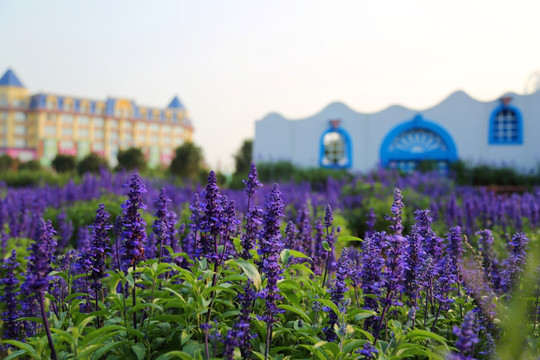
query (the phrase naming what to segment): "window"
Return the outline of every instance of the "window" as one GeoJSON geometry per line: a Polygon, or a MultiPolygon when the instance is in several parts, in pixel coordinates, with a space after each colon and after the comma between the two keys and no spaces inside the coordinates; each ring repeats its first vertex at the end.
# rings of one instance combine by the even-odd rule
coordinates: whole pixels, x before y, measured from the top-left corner
{"type": "Polygon", "coordinates": [[[66,111],[70,111],[73,110],[73,107],[71,102],[69,101],[65,101],[64,104],[64,109],[62,110],[66,111]]]}
{"type": "Polygon", "coordinates": [[[77,120],[79,126],[88,126],[89,124],[89,117],[85,116],[79,116],[77,120]]]}
{"type": "Polygon", "coordinates": [[[66,127],[62,128],[62,136],[67,137],[72,137],[73,135],[73,128],[71,127],[66,127]]]}
{"type": "Polygon", "coordinates": [[[26,121],[26,117],[25,113],[21,112],[15,112],[15,121],[18,122],[22,122],[26,121]]]}
{"type": "Polygon", "coordinates": [[[74,119],[75,118],[71,115],[62,115],[61,120],[63,124],[72,124],[74,119]]]}
{"type": "Polygon", "coordinates": [[[88,108],[87,104],[83,103],[82,103],[79,108],[79,112],[82,113],[86,113],[88,112],[88,108]]]}
{"type": "Polygon", "coordinates": [[[46,126],[45,129],[45,135],[48,136],[52,136],[52,137],[56,136],[56,126],[46,126]]]}
{"type": "Polygon", "coordinates": [[[94,130],[94,137],[95,139],[99,139],[100,140],[104,138],[104,134],[103,130],[94,130]]]}
{"type": "Polygon", "coordinates": [[[141,131],[145,131],[146,129],[146,123],[142,122],[137,124],[136,130],[141,131]]]}
{"type": "Polygon", "coordinates": [[[515,107],[509,105],[511,98],[507,97],[501,99],[501,104],[492,113],[490,118],[489,135],[488,140],[489,144],[498,145],[519,145],[523,143],[522,130],[522,117],[520,111],[515,107]]]}
{"type": "Polygon", "coordinates": [[[50,110],[54,110],[56,108],[56,104],[55,102],[51,100],[47,100],[46,103],[46,109],[50,110]]]}
{"type": "Polygon", "coordinates": [[[94,144],[93,142],[92,148],[93,146],[93,151],[100,152],[104,150],[104,144],[99,142],[95,142],[94,144]]]}
{"type": "Polygon", "coordinates": [[[21,138],[16,138],[14,142],[15,148],[25,148],[27,147],[27,143],[25,139],[21,138]]]}
{"type": "Polygon", "coordinates": [[[149,127],[151,132],[157,132],[159,131],[159,127],[158,124],[151,124],[149,127]]]}
{"type": "Polygon", "coordinates": [[[118,127],[118,121],[116,120],[109,120],[108,122],[110,127],[114,128],[118,127]]]}
{"type": "Polygon", "coordinates": [[[78,137],[81,138],[88,138],[89,134],[89,133],[88,129],[84,128],[86,129],[79,129],[78,132],[78,137]]]}
{"type": "Polygon", "coordinates": [[[351,145],[350,138],[347,132],[340,127],[340,120],[330,120],[331,127],[322,135],[320,143],[320,166],[327,168],[349,168],[351,165],[351,145]]]}
{"type": "Polygon", "coordinates": [[[67,141],[65,140],[60,142],[60,148],[64,150],[69,150],[74,148],[74,142],[72,141],[67,141]]]}
{"type": "Polygon", "coordinates": [[[131,121],[125,121],[124,124],[124,129],[127,130],[131,130],[133,126],[131,121]]]}
{"type": "Polygon", "coordinates": [[[104,119],[100,117],[95,117],[94,119],[93,117],[93,122],[94,126],[101,127],[102,127],[104,123],[104,119]]]}
{"type": "Polygon", "coordinates": [[[414,119],[399,125],[390,131],[383,141],[380,151],[381,163],[382,166],[400,170],[404,172],[410,172],[415,170],[421,162],[428,162],[433,163],[434,169],[442,173],[447,172],[448,164],[458,159],[455,145],[450,135],[440,126],[432,122],[424,120],[421,115],[417,115],[414,119]]]}
{"type": "Polygon", "coordinates": [[[15,128],[15,134],[18,135],[25,135],[26,133],[26,127],[23,125],[16,125],[15,128]]]}

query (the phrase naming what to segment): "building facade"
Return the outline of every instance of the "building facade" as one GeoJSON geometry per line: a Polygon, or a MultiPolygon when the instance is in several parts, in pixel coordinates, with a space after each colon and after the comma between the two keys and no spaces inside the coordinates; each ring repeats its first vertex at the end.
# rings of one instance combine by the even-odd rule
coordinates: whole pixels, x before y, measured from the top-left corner
{"type": "Polygon", "coordinates": [[[108,98],[104,100],[94,100],[72,96],[63,96],[47,93],[31,94],[11,69],[0,78],[0,154],[7,154],[25,161],[38,159],[45,165],[49,165],[56,154],[67,154],[82,158],[90,153],[95,153],[105,158],[112,166],[116,165],[118,151],[132,147],[142,148],[150,167],[169,164],[173,157],[175,148],[192,139],[193,127],[186,109],[176,96],[165,109],[138,106],[133,100],[117,98],[108,98]]]}
{"type": "Polygon", "coordinates": [[[278,114],[273,113],[256,122],[253,157],[256,162],[288,161],[298,166],[311,167],[341,168],[364,172],[379,167],[397,168],[406,171],[416,168],[421,161],[432,160],[441,171],[445,171],[450,163],[459,159],[470,163],[511,166],[523,172],[540,167],[540,90],[530,95],[506,94],[496,100],[485,102],[475,100],[462,91],[457,91],[434,107],[419,111],[400,106],[392,106],[380,112],[368,114],[354,111],[341,103],[333,103],[314,116],[297,120],[289,120],[278,114]]]}

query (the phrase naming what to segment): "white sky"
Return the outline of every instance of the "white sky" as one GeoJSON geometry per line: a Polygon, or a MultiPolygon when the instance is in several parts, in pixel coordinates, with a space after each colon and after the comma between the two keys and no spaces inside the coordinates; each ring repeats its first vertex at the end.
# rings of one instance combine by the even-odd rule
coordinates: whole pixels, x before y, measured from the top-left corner
{"type": "Polygon", "coordinates": [[[478,100],[493,100],[508,91],[522,93],[529,74],[540,69],[540,1],[432,1],[338,1],[334,0],[214,1],[116,1],[110,0],[52,1],[0,0],[0,73],[11,67],[32,93],[40,91],[102,99],[108,96],[132,98],[140,105],[165,107],[176,93],[188,109],[195,127],[195,143],[202,147],[207,161],[212,167],[227,171],[233,171],[233,156],[244,139],[254,137],[254,123],[270,112],[278,112],[291,119],[313,115],[333,101],[340,101],[360,112],[375,112],[395,103],[418,110],[431,107],[456,90],[463,90],[478,100]]]}

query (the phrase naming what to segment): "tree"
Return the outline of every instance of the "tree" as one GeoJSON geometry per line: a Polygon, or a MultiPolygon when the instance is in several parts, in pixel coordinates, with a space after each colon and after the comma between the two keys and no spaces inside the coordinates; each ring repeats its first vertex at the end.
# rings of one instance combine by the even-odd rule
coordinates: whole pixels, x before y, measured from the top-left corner
{"type": "Polygon", "coordinates": [[[2,154],[4,155],[0,155],[0,171],[6,171],[11,170],[13,169],[16,162],[13,158],[6,154],[2,154]]]}
{"type": "Polygon", "coordinates": [[[18,167],[18,170],[39,171],[42,170],[42,166],[40,162],[37,160],[28,160],[30,161],[20,163],[18,167]]]}
{"type": "Polygon", "coordinates": [[[53,159],[51,164],[54,169],[57,173],[61,173],[70,172],[74,171],[76,166],[76,159],[75,157],[71,155],[61,154],[57,154],[54,159],[53,159]]]}
{"type": "Polygon", "coordinates": [[[129,149],[119,151],[117,156],[118,162],[117,169],[122,170],[132,170],[136,169],[140,171],[144,171],[147,165],[146,160],[142,151],[140,148],[127,148],[129,149]]]}
{"type": "Polygon", "coordinates": [[[88,172],[97,174],[103,168],[108,169],[108,164],[106,160],[98,155],[94,153],[90,153],[83,158],[77,165],[77,172],[81,175],[88,172]]]}
{"type": "Polygon", "coordinates": [[[245,139],[241,147],[234,156],[235,162],[235,173],[240,174],[246,174],[249,172],[252,161],[252,156],[253,140],[249,139],[245,139]]]}
{"type": "Polygon", "coordinates": [[[186,142],[175,150],[175,156],[171,162],[169,169],[170,173],[181,177],[185,179],[197,179],[201,170],[203,167],[203,156],[201,148],[190,142],[186,142]]]}

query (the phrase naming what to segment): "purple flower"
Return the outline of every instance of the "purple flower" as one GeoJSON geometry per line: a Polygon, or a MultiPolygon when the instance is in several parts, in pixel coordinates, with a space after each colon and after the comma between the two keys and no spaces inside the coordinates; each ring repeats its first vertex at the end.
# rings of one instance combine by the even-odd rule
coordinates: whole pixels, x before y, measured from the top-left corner
{"type": "Polygon", "coordinates": [[[462,240],[462,234],[461,229],[458,225],[454,227],[450,228],[448,235],[448,241],[446,250],[451,262],[450,266],[454,274],[458,276],[461,268],[462,257],[463,253],[462,240]]]}
{"type": "Polygon", "coordinates": [[[367,236],[372,235],[375,231],[375,227],[377,219],[376,215],[374,212],[373,208],[370,208],[369,212],[367,215],[366,223],[367,227],[367,232],[366,230],[365,236],[367,236]]]}
{"type": "Polygon", "coordinates": [[[492,234],[490,230],[484,229],[475,234],[479,236],[478,243],[478,247],[482,254],[482,267],[486,278],[490,283],[494,284],[494,280],[499,277],[498,271],[496,267],[497,256],[495,251],[493,247],[494,239],[492,234]]]}
{"type": "Polygon", "coordinates": [[[323,241],[325,241],[325,236],[323,233],[323,226],[321,221],[317,220],[314,227],[315,231],[314,245],[314,249],[312,252],[313,260],[312,265],[312,269],[315,275],[322,275],[326,261],[328,254],[328,252],[324,249],[323,245],[323,241]]]}
{"type": "Polygon", "coordinates": [[[386,289],[386,296],[383,301],[383,305],[400,305],[402,304],[395,300],[400,293],[404,290],[405,272],[407,270],[406,255],[406,246],[407,242],[406,238],[398,234],[392,235],[386,235],[382,234],[383,244],[386,248],[386,266],[383,275],[383,284],[386,289]]]}
{"type": "MultiPolygon", "coordinates": [[[[385,235],[384,233],[376,233],[371,236],[364,239],[362,257],[361,280],[362,284],[361,287],[364,295],[369,295],[380,296],[382,281],[381,276],[384,260],[382,257],[381,244],[385,235]]],[[[378,308],[378,304],[377,300],[371,297],[364,297],[364,308],[376,311],[378,308]]],[[[366,320],[367,325],[370,326],[374,325],[375,320],[373,317],[366,320]]]]}
{"type": "Polygon", "coordinates": [[[56,242],[53,237],[56,233],[50,220],[46,222],[42,219],[39,220],[34,241],[28,249],[30,251],[30,255],[28,259],[28,265],[26,279],[22,287],[26,295],[36,294],[41,291],[42,292],[46,292],[52,279],[49,275],[52,269],[51,266],[51,262],[53,261],[56,242]]]}
{"type": "Polygon", "coordinates": [[[333,215],[332,210],[329,204],[328,204],[325,211],[324,224],[324,225],[327,229],[332,226],[333,220],[333,215]]]}
{"type": "Polygon", "coordinates": [[[135,267],[139,261],[145,260],[144,245],[146,241],[146,224],[138,210],[145,209],[142,198],[142,194],[146,192],[144,185],[138,174],[134,174],[131,179],[129,186],[128,199],[122,206],[123,210],[123,222],[122,220],[123,230],[121,236],[124,250],[123,257],[123,269],[126,270],[131,266],[135,267]]]}
{"type": "Polygon", "coordinates": [[[392,216],[386,216],[386,219],[391,221],[390,231],[391,230],[397,235],[401,235],[403,231],[402,218],[401,219],[402,211],[404,205],[402,201],[402,196],[401,192],[398,188],[394,188],[394,200],[391,209],[392,216]]]}
{"type": "Polygon", "coordinates": [[[277,184],[275,184],[271,193],[267,197],[265,204],[265,210],[263,216],[263,228],[259,239],[260,243],[258,251],[261,259],[257,262],[260,271],[266,278],[266,287],[259,293],[259,297],[266,300],[266,314],[260,318],[269,324],[269,325],[276,321],[275,316],[282,311],[277,307],[276,302],[282,298],[279,292],[277,285],[283,271],[279,262],[280,258],[280,253],[283,248],[279,229],[281,222],[281,218],[284,216],[283,211],[284,205],[281,197],[281,193],[277,184]]]}
{"type": "Polygon", "coordinates": [[[262,223],[263,210],[258,207],[254,207],[247,212],[247,218],[245,226],[245,232],[241,236],[241,243],[243,250],[240,256],[244,259],[249,259],[252,257],[250,252],[255,246],[256,237],[259,231],[260,227],[262,223]]]}
{"type": "MultiPolygon", "coordinates": [[[[171,201],[166,195],[163,187],[160,191],[158,199],[156,199],[155,204],[156,211],[155,211],[154,215],[156,218],[153,225],[153,232],[155,236],[155,239],[159,245],[159,259],[161,259],[163,252],[163,246],[166,245],[165,240],[168,234],[169,227],[167,223],[168,211],[168,205],[171,201]]],[[[152,245],[154,245],[156,241],[152,241],[152,245]]],[[[149,256],[155,256],[155,252],[149,256]]]]}
{"type": "Polygon", "coordinates": [[[284,244],[285,248],[290,249],[295,249],[295,235],[297,232],[296,228],[293,222],[289,221],[287,224],[285,231],[285,242],[284,244]]]}
{"type": "Polygon", "coordinates": [[[208,182],[205,189],[202,193],[201,196],[203,200],[202,208],[204,209],[204,214],[198,214],[199,218],[199,222],[197,227],[201,234],[199,241],[199,248],[202,257],[205,257],[213,261],[218,261],[218,243],[220,235],[224,232],[224,227],[226,223],[222,199],[217,183],[217,179],[214,171],[210,171],[208,178],[208,182]]]}
{"type": "Polygon", "coordinates": [[[519,284],[521,276],[525,269],[526,264],[528,239],[524,233],[516,233],[508,244],[511,248],[509,255],[503,264],[504,268],[502,278],[502,288],[508,293],[515,289],[519,284]]]}
{"type": "Polygon", "coordinates": [[[91,227],[92,231],[92,235],[89,252],[90,254],[90,266],[91,272],[89,278],[92,281],[91,288],[96,292],[102,289],[101,279],[107,276],[106,271],[106,263],[107,253],[110,249],[110,240],[108,234],[109,230],[113,227],[109,223],[110,215],[106,212],[104,204],[100,204],[96,214],[96,217],[94,223],[91,227]]]}
{"type": "Polygon", "coordinates": [[[378,350],[374,347],[370,341],[368,341],[363,345],[362,349],[358,349],[356,352],[361,355],[363,360],[372,360],[378,352],[378,350]]]}
{"type": "Polygon", "coordinates": [[[246,186],[245,191],[248,196],[248,212],[250,208],[249,204],[251,202],[250,201],[254,194],[257,188],[262,186],[262,184],[258,179],[257,169],[256,168],[255,163],[251,162],[250,170],[248,176],[248,180],[242,180],[242,181],[246,186]]]}
{"type": "Polygon", "coordinates": [[[21,338],[21,323],[15,320],[22,316],[22,312],[19,307],[19,302],[17,299],[18,293],[19,281],[15,276],[14,271],[19,265],[16,260],[17,254],[15,250],[12,250],[11,256],[6,260],[2,266],[4,270],[4,276],[0,280],[0,285],[2,285],[2,295],[0,295],[0,302],[4,304],[6,310],[1,315],[3,323],[3,332],[2,337],[5,339],[13,339],[17,340],[21,338]]]}
{"type": "Polygon", "coordinates": [[[298,228],[297,243],[297,250],[311,257],[312,257],[313,253],[312,244],[313,240],[311,232],[312,232],[309,209],[307,204],[304,204],[298,212],[296,224],[297,223],[298,228]]]}
{"type": "MultiPolygon", "coordinates": [[[[348,289],[346,285],[345,279],[351,275],[351,261],[348,254],[348,249],[344,247],[340,258],[338,261],[336,273],[336,278],[334,284],[329,291],[331,294],[331,300],[342,312],[345,311],[342,304],[344,296],[348,289]]],[[[338,315],[333,310],[329,309],[329,319],[327,325],[323,329],[327,341],[332,342],[337,341],[337,335],[333,327],[338,323],[338,315]]]]}
{"type": "Polygon", "coordinates": [[[234,359],[233,355],[235,347],[239,347],[241,352],[242,358],[246,359],[250,356],[252,351],[251,340],[256,336],[250,332],[250,316],[252,305],[256,298],[256,293],[252,288],[252,282],[249,278],[244,288],[244,292],[238,295],[237,298],[240,303],[239,306],[241,310],[237,321],[229,331],[224,339],[224,348],[223,357],[226,359],[234,359]]]}
{"type": "Polygon", "coordinates": [[[463,323],[461,324],[461,328],[454,326],[453,333],[458,336],[458,340],[456,342],[456,347],[459,351],[461,356],[466,356],[461,359],[473,359],[474,353],[474,347],[476,343],[478,343],[479,339],[474,329],[475,313],[471,310],[465,315],[463,323]]]}
{"type": "Polygon", "coordinates": [[[426,254],[423,247],[423,239],[422,235],[427,231],[422,227],[425,225],[419,222],[419,216],[422,214],[420,209],[415,212],[417,222],[412,227],[410,235],[407,238],[407,251],[406,256],[407,268],[405,272],[405,291],[412,305],[416,303],[421,282],[423,281],[422,276],[422,269],[426,254]]]}
{"type": "Polygon", "coordinates": [[[62,210],[58,216],[57,215],[59,234],[60,240],[59,249],[64,249],[69,243],[73,233],[73,228],[72,221],[67,219],[65,210],[62,210]]]}

